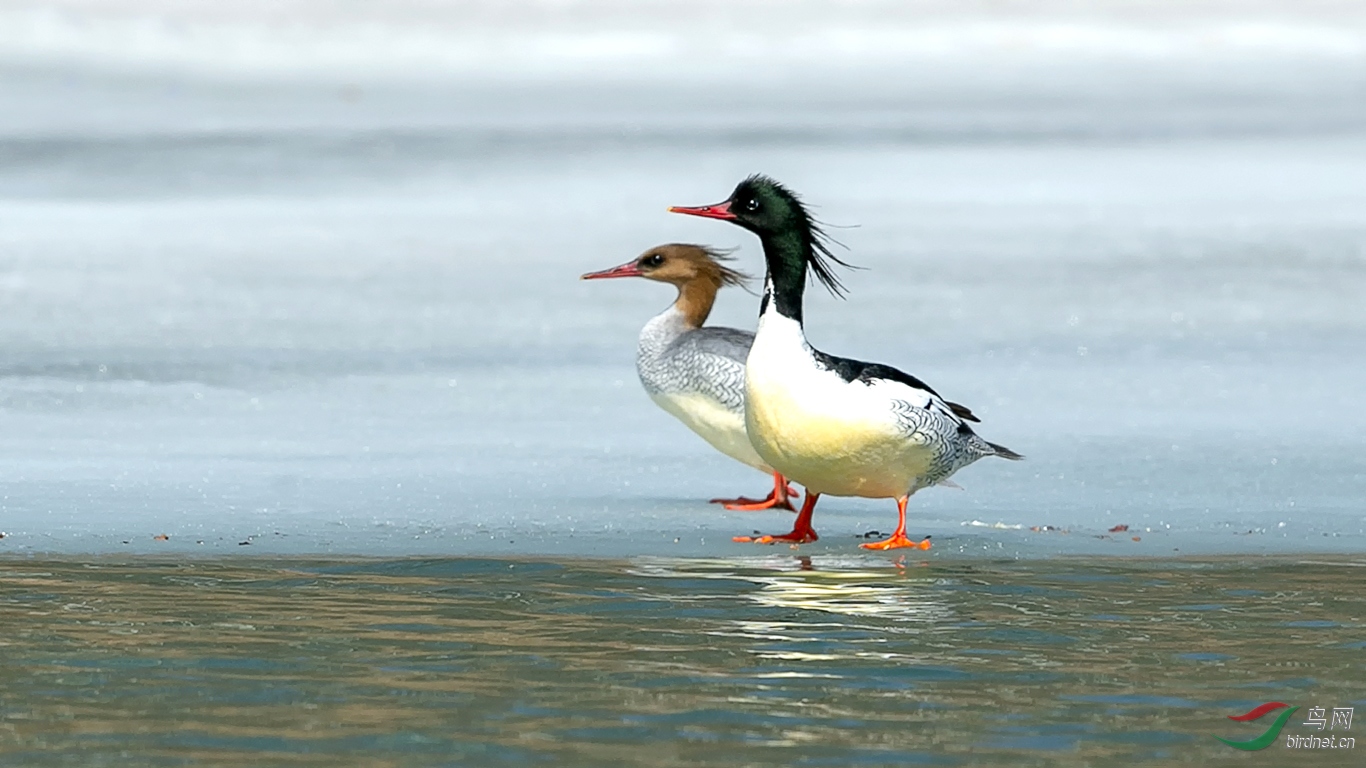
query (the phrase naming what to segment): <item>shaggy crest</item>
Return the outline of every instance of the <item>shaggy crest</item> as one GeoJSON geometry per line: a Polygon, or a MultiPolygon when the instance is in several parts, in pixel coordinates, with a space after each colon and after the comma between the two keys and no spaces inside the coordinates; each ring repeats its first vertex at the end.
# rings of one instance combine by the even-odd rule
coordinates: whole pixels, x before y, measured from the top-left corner
{"type": "Polygon", "coordinates": [[[834,271],[833,264],[852,269],[860,269],[832,254],[829,244],[839,244],[829,236],[809,212],[798,195],[770,177],[760,174],[753,174],[740,184],[761,188],[767,187],[786,200],[804,225],[803,229],[808,239],[809,251],[808,266],[815,278],[834,296],[843,299],[848,291],[834,271]]]}
{"type": "Polygon", "coordinates": [[[744,288],[747,282],[752,279],[750,275],[728,266],[724,262],[730,262],[734,261],[733,253],[735,249],[722,249],[709,246],[694,245],[712,262],[716,271],[716,277],[721,286],[738,286],[744,288]]]}

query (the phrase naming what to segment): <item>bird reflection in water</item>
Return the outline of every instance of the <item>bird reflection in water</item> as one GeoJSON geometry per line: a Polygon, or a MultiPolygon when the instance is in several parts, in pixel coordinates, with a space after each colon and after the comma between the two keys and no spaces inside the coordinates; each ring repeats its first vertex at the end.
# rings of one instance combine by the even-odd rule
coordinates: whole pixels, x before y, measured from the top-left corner
{"type": "Polygon", "coordinates": [[[657,577],[700,578],[748,581],[761,587],[742,596],[766,607],[795,608],[847,616],[874,617],[901,622],[941,622],[953,617],[952,608],[931,588],[934,582],[928,578],[909,578],[909,568],[929,565],[923,561],[915,561],[912,567],[904,557],[891,562],[854,556],[819,556],[802,555],[728,559],[656,559],[638,562],[639,573],[657,577]]]}

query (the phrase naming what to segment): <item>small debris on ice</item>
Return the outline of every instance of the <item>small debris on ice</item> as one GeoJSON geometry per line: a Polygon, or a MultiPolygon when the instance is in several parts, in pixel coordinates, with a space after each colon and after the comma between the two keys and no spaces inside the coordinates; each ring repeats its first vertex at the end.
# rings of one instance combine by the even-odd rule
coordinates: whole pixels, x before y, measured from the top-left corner
{"type": "Polygon", "coordinates": [[[1122,532],[1126,532],[1129,530],[1129,526],[1126,524],[1121,524],[1110,528],[1108,532],[1113,533],[1122,532]]]}

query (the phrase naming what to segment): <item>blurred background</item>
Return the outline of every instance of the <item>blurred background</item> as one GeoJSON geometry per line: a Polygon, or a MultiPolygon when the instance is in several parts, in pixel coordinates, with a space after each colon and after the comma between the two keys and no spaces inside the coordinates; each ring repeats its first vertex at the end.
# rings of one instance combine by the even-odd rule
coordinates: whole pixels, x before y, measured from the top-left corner
{"type": "MultiPolygon", "coordinates": [[[[801,192],[849,249],[848,302],[813,293],[807,329],[819,347],[908,369],[983,417],[982,434],[1028,455],[1027,463],[981,463],[956,478],[968,492],[927,491],[913,502],[918,528],[951,552],[1036,554],[1085,549],[1129,553],[1362,550],[1366,465],[1361,448],[1366,238],[1366,9],[1356,2],[1196,0],[819,2],[562,0],[335,2],[317,0],[0,2],[0,516],[0,551],[254,551],[388,553],[729,553],[729,535],[786,525],[780,514],[721,513],[704,499],[763,491],[765,478],[718,455],[647,401],[632,370],[638,328],[673,297],[656,283],[578,283],[578,274],[620,263],[660,241],[736,246],[741,268],[762,273],[757,242],[736,227],[666,215],[666,205],[719,202],[745,174],[767,172],[801,192]],[[1050,534],[1045,527],[1101,534],[1119,523],[1144,532],[1143,542],[1050,534]]],[[[892,525],[891,503],[834,499],[822,504],[821,547],[849,548],[854,534],[892,525]]],[[[752,328],[758,300],[736,289],[722,296],[713,322],[752,328]]]]}

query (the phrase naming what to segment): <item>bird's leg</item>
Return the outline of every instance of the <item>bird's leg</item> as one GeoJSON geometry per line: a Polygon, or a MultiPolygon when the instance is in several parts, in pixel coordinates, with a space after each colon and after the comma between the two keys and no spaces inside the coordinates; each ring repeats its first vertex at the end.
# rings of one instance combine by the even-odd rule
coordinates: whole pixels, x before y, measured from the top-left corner
{"type": "Polygon", "coordinates": [[[874,550],[887,550],[899,548],[916,548],[926,550],[931,548],[930,538],[928,537],[918,542],[910,540],[906,535],[906,508],[910,494],[897,498],[899,514],[898,526],[890,538],[877,542],[860,544],[862,548],[874,550]]]}
{"type": "Polygon", "coordinates": [[[790,511],[796,511],[792,505],[789,497],[797,495],[795,489],[791,488],[781,474],[774,472],[774,489],[766,499],[758,500],[742,497],[731,499],[711,499],[709,503],[716,503],[724,505],[724,509],[736,511],[756,511],[768,509],[784,509],[790,511]]]}
{"type": "Polygon", "coordinates": [[[808,489],[800,512],[794,522],[793,530],[787,534],[777,535],[745,536],[734,537],[733,541],[743,543],[774,544],[784,542],[797,544],[817,541],[818,537],[811,525],[812,516],[819,494],[813,493],[808,489]]]}

